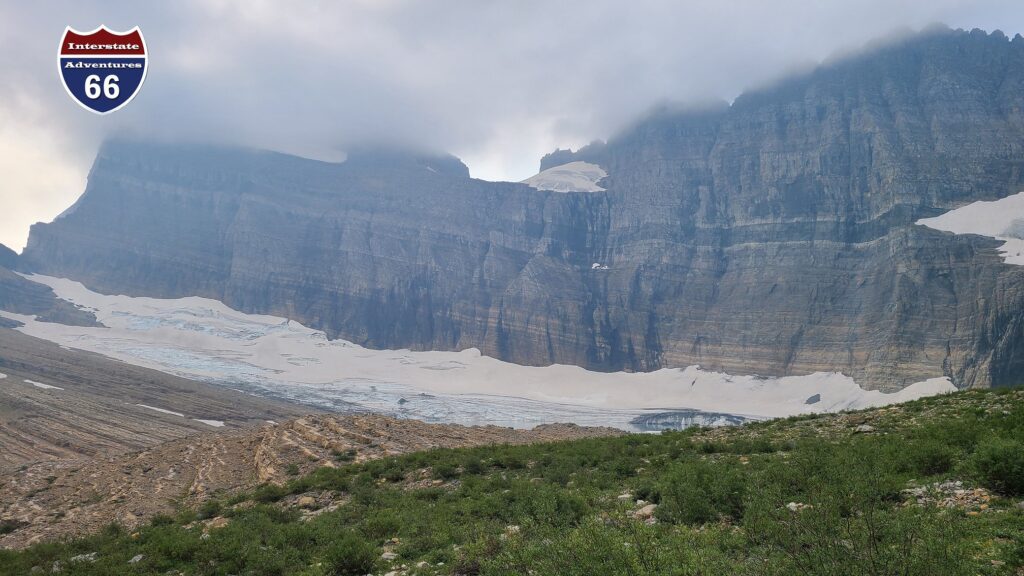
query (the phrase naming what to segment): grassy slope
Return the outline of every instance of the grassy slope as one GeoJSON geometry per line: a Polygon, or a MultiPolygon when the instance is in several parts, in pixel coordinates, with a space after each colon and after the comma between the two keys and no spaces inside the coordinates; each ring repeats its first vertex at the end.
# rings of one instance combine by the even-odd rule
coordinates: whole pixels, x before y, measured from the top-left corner
{"type": "Polygon", "coordinates": [[[0,552],[0,574],[26,574],[36,565],[48,571],[59,561],[64,573],[85,574],[380,574],[406,566],[406,574],[570,575],[827,574],[863,575],[1024,574],[1024,449],[1024,391],[969,391],[879,410],[772,421],[733,429],[699,430],[527,446],[432,451],[319,471],[284,488],[271,486],[171,518],[162,518],[132,534],[113,526],[101,534],[74,542],[41,544],[20,552],[0,552]],[[951,507],[922,504],[902,492],[909,486],[926,486],[951,479],[962,480],[968,492],[947,494],[951,507]],[[655,522],[634,518],[634,498],[656,502],[655,522]],[[228,525],[214,529],[205,518],[226,517],[228,525]],[[68,560],[75,555],[94,552],[96,562],[68,560]],[[299,495],[314,496],[316,505],[297,506],[299,495]],[[385,551],[398,555],[393,561],[380,558],[385,551]]]}

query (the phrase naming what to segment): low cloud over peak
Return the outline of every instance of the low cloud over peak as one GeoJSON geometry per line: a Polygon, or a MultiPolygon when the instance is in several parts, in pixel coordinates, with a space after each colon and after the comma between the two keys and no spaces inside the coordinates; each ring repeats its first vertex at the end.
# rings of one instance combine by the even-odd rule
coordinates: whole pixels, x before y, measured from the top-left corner
{"type": "Polygon", "coordinates": [[[54,218],[81,193],[90,161],[101,141],[114,134],[267,148],[330,161],[344,159],[345,151],[363,143],[449,151],[464,160],[475,178],[517,181],[535,174],[539,160],[546,152],[610,136],[661,102],[695,103],[734,99],[745,87],[758,86],[899,29],[917,30],[937,21],[964,28],[1002,29],[1011,35],[1024,29],[1024,10],[1018,2],[872,0],[810,4],[805,2],[701,1],[672,5],[651,0],[625,3],[600,0],[489,2],[393,0],[283,3],[257,0],[199,0],[157,5],[128,2],[69,1],[37,6],[0,0],[0,37],[20,55],[0,64],[8,89],[0,93],[0,170],[6,175],[1,193],[0,242],[20,249],[32,222],[54,218]],[[69,100],[54,73],[56,45],[66,25],[88,30],[102,23],[118,31],[140,25],[151,55],[149,76],[138,97],[125,109],[103,118],[88,114],[69,100]]]}

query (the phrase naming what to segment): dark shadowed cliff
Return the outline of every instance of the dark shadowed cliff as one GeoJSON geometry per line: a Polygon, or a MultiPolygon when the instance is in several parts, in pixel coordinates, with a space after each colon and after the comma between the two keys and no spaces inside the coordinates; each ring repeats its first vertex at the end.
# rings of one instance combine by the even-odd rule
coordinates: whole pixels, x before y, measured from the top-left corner
{"type": "MultiPolygon", "coordinates": [[[[13,271],[17,266],[18,254],[0,243],[0,310],[25,315],[34,315],[42,322],[55,322],[67,325],[88,326],[98,326],[95,316],[90,312],[81,309],[67,301],[59,299],[49,287],[26,279],[13,271]]],[[[0,328],[10,328],[20,324],[8,318],[0,317],[0,328]]]]}
{"type": "Polygon", "coordinates": [[[370,347],[429,349],[479,348],[490,355],[525,364],[569,363],[602,370],[645,370],[694,364],[735,373],[790,374],[824,370],[844,372],[869,388],[893,389],[930,377],[948,375],[960,386],[1007,383],[1024,368],[1024,268],[1002,264],[992,239],[946,234],[912,224],[973,200],[998,198],[1024,190],[1024,38],[974,32],[933,31],[738,98],[731,106],[655,114],[606,143],[545,158],[543,168],[581,159],[598,164],[609,173],[597,193],[545,193],[520,184],[474,181],[454,158],[378,152],[355,154],[344,164],[329,164],[267,152],[110,141],[96,159],[86,192],[73,209],[51,224],[35,225],[20,267],[79,280],[98,291],[169,297],[198,295],[216,298],[240,310],[283,315],[370,347]]]}

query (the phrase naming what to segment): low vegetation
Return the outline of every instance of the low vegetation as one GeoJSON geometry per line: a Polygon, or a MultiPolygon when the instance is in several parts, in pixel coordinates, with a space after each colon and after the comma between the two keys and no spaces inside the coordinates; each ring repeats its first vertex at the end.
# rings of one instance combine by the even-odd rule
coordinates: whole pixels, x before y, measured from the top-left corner
{"type": "Polygon", "coordinates": [[[702,429],[538,445],[431,451],[361,463],[340,457],[335,466],[293,479],[287,486],[266,486],[128,531],[115,525],[89,538],[0,553],[0,574],[30,574],[33,570],[68,574],[315,575],[401,574],[582,576],[605,575],[957,575],[1024,574],[1024,390],[969,391],[879,410],[779,420],[730,429],[702,429]]]}

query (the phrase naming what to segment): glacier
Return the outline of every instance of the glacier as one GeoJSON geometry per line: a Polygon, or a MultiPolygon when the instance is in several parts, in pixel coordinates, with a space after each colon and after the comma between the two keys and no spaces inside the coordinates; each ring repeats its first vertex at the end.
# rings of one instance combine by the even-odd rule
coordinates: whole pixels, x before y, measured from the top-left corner
{"type": "Polygon", "coordinates": [[[471,425],[491,424],[521,428],[554,422],[612,426],[637,431],[694,425],[723,425],[768,418],[878,406],[956,390],[947,378],[932,378],[891,394],[861,389],[852,378],[835,372],[773,378],[706,371],[697,366],[642,373],[603,373],[565,365],[541,367],[521,366],[481,355],[475,348],[454,352],[368,349],[348,341],[328,339],[324,333],[281,317],[240,313],[215,300],[197,297],[166,299],[98,294],[71,280],[29,274],[28,279],[50,286],[57,296],[93,312],[104,327],[78,327],[38,321],[35,317],[4,312],[0,315],[23,323],[19,331],[71,348],[94,352],[119,360],[261,396],[277,397],[333,411],[372,411],[406,418],[471,425]]]}

